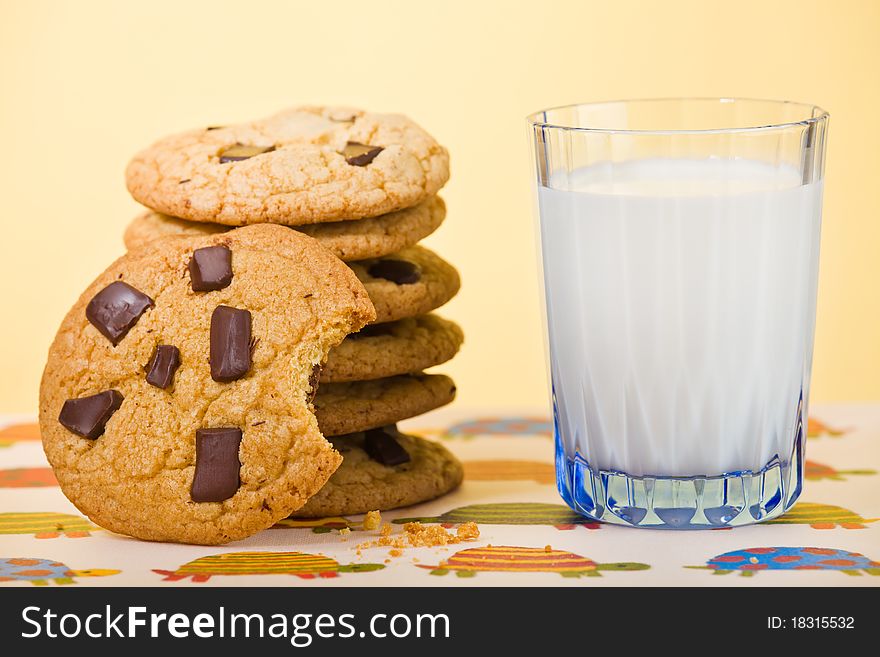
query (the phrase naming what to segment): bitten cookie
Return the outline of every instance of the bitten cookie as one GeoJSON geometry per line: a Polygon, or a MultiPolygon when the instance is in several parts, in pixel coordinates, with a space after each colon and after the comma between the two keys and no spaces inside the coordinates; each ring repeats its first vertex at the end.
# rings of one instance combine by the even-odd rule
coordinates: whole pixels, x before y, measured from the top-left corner
{"type": "Polygon", "coordinates": [[[377,315],[376,323],[388,322],[427,313],[441,306],[454,297],[460,287],[460,278],[456,269],[429,249],[417,245],[385,257],[348,263],[365,287],[375,307],[377,315]]]}
{"type": "Polygon", "coordinates": [[[331,350],[321,372],[321,383],[367,380],[417,372],[450,360],[458,351],[464,339],[463,333],[457,324],[433,314],[429,314],[382,324],[372,324],[349,336],[339,345],[331,350]]]}
{"type": "Polygon", "coordinates": [[[463,466],[442,444],[416,436],[401,433],[392,425],[369,431],[331,438],[333,445],[343,455],[343,462],[323,488],[292,516],[307,518],[360,514],[373,510],[388,510],[431,500],[452,490],[462,482],[463,466]]]}
{"type": "Polygon", "coordinates": [[[171,238],[151,243],[120,258],[87,289],[64,320],[49,353],[40,391],[40,425],[45,451],[65,495],[93,521],[110,530],[144,539],[213,544],[244,538],[291,514],[323,486],[341,459],[321,434],[308,404],[313,393],[315,365],[325,359],[328,349],[375,316],[363,287],[344,264],[310,238],[282,227],[265,225],[197,238],[171,238]]]}
{"type": "MultiPolygon", "coordinates": [[[[295,229],[312,237],[342,260],[351,261],[384,256],[413,245],[434,232],[443,222],[446,212],[445,205],[441,198],[435,196],[413,207],[380,216],[352,221],[344,221],[300,226],[295,229]]],[[[133,249],[152,240],[172,235],[204,235],[227,231],[231,228],[222,224],[190,221],[148,211],[132,221],[125,231],[124,240],[127,249],[133,249]]]]}
{"type": "Polygon", "coordinates": [[[133,158],[126,171],[127,187],[135,199],[152,209],[174,217],[232,225],[272,222],[291,226],[372,217],[410,207],[435,194],[449,178],[448,152],[425,131],[403,115],[370,113],[341,107],[302,107],[287,110],[265,119],[236,125],[200,128],[162,139],[133,158]]]}
{"type": "Polygon", "coordinates": [[[429,411],[449,403],[455,398],[456,387],[451,379],[444,375],[411,374],[368,381],[321,384],[314,400],[315,414],[322,432],[327,436],[335,436],[363,431],[391,424],[429,411]]]}

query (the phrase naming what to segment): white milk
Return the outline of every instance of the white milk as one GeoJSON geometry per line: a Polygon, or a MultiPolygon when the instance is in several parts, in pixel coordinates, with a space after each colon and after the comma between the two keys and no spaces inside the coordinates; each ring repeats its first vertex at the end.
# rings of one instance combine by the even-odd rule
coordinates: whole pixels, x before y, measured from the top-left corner
{"type": "Polygon", "coordinates": [[[801,396],[806,409],[812,357],[822,191],[821,181],[803,186],[796,170],[741,160],[669,160],[598,165],[555,176],[551,188],[539,188],[544,276],[552,376],[561,433],[569,459],[577,452],[595,468],[621,471],[630,475],[705,476],[763,467],[775,456],[787,461],[791,453],[801,396]]]}

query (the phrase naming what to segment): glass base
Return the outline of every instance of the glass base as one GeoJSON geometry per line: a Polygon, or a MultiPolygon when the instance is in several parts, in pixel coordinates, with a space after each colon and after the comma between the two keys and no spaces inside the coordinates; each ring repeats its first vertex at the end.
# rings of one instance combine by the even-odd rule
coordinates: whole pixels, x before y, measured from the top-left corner
{"type": "Polygon", "coordinates": [[[743,471],[708,477],[631,476],[625,473],[595,469],[577,453],[573,458],[566,456],[558,431],[555,436],[557,487],[564,501],[576,512],[597,521],[633,527],[657,529],[712,529],[748,525],[775,518],[791,508],[800,494],[803,483],[803,428],[798,427],[793,452],[787,460],[774,459],[759,471],[743,471]]]}

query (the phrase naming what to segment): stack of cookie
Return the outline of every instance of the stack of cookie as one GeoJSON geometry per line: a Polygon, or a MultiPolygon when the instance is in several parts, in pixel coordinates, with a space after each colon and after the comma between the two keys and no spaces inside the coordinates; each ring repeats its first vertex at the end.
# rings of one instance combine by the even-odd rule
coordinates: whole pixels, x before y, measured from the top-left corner
{"type": "Polygon", "coordinates": [[[422,371],[453,358],[464,338],[458,325],[431,312],[451,299],[459,289],[458,272],[441,257],[417,243],[437,229],[445,218],[445,205],[437,193],[449,177],[448,152],[421,128],[404,116],[376,114],[344,108],[303,107],[247,124],[208,127],[165,138],[137,155],[127,167],[127,185],[134,198],[150,209],[130,223],[123,239],[131,252],[162,237],[174,235],[206,236],[227,232],[239,226],[268,223],[286,226],[311,237],[347,264],[365,288],[376,311],[376,320],[340,342],[313,375],[317,388],[313,403],[319,427],[345,459],[326,485],[294,515],[302,517],[345,515],[418,503],[454,488],[462,478],[461,466],[441,445],[396,431],[396,423],[451,402],[456,390],[451,378],[422,371]]]}

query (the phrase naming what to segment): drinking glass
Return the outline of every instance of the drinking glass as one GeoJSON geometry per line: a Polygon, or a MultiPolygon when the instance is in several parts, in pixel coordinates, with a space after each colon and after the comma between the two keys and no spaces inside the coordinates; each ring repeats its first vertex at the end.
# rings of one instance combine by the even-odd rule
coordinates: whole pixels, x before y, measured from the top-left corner
{"type": "Polygon", "coordinates": [[[628,526],[658,528],[707,528],[746,525],[780,516],[795,503],[803,485],[804,445],[814,332],[827,113],[816,106],[789,102],[726,98],[639,100],[574,105],[539,111],[528,118],[533,147],[546,326],[559,493],[573,510],[596,520],[628,526]]]}

